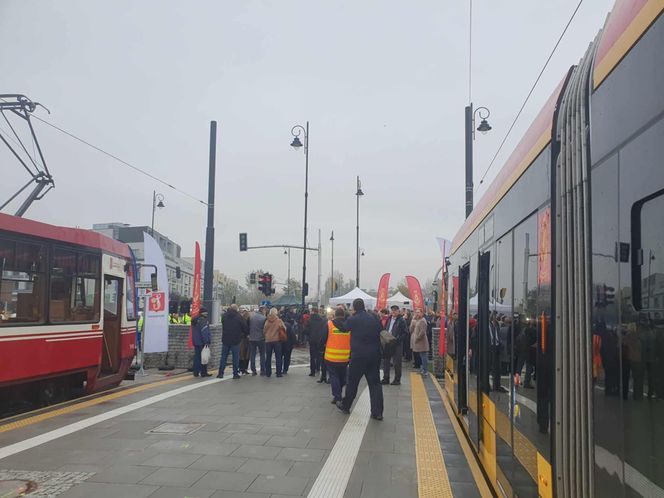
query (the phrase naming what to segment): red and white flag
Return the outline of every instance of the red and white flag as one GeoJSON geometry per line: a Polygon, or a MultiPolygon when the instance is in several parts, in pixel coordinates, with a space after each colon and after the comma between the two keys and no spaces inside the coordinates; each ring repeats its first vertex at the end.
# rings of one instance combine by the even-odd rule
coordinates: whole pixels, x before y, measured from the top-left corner
{"type": "Polygon", "coordinates": [[[381,278],[379,284],[377,296],[377,301],[376,305],[377,311],[387,307],[388,293],[389,283],[390,277],[390,273],[385,273],[381,278]]]}

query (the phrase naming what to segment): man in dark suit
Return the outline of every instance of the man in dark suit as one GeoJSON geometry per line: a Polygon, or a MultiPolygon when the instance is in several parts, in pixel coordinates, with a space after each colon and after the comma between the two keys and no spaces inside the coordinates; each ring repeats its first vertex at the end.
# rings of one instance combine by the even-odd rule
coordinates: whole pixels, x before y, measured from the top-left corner
{"type": "Polygon", "coordinates": [[[382,327],[378,317],[366,312],[363,299],[354,299],[353,304],[354,314],[345,321],[345,329],[351,332],[351,354],[348,373],[348,380],[344,399],[336,404],[342,412],[348,414],[357,393],[359,382],[364,375],[368,383],[371,405],[371,417],[377,420],[383,420],[383,399],[382,386],[380,382],[380,334],[382,327]]]}
{"type": "Polygon", "coordinates": [[[405,320],[401,315],[398,306],[394,305],[391,308],[391,315],[386,324],[385,329],[393,335],[397,340],[397,346],[392,357],[383,358],[383,377],[381,384],[385,385],[390,384],[390,363],[392,362],[394,365],[395,376],[392,385],[400,385],[400,381],[402,372],[403,348],[404,341],[407,340],[409,333],[405,320]]]}

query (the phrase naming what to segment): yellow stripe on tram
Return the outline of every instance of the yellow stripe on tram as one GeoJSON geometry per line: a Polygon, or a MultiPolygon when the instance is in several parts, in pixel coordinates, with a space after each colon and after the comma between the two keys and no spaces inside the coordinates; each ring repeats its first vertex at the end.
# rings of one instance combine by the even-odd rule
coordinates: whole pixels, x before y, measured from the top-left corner
{"type": "Polygon", "coordinates": [[[438,434],[433,417],[425,387],[421,376],[415,373],[411,373],[411,386],[413,421],[415,435],[418,488],[418,498],[453,498],[452,491],[439,440],[438,434]]]}
{"type": "Polygon", "coordinates": [[[175,383],[191,377],[189,375],[183,374],[176,377],[160,381],[152,382],[97,397],[93,399],[45,412],[19,420],[2,425],[0,425],[0,433],[2,433],[26,427],[52,418],[71,413],[90,407],[156,387],[175,383]]]}

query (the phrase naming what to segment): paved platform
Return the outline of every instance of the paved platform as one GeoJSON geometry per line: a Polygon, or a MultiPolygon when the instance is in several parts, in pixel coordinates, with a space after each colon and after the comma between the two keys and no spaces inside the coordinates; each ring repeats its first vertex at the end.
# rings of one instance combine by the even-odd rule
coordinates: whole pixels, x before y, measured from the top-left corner
{"type": "MultiPolygon", "coordinates": [[[[24,421],[24,425],[0,430],[0,480],[25,480],[35,482],[37,490],[26,496],[193,498],[281,498],[287,496],[407,498],[421,496],[444,496],[467,497],[481,496],[458,442],[433,381],[405,371],[401,386],[384,386],[385,408],[383,422],[368,419],[368,394],[363,383],[351,417],[340,413],[331,402],[330,387],[308,376],[308,358],[300,351],[289,373],[282,378],[244,377],[238,380],[196,379],[186,375],[154,383],[136,391],[47,418],[24,421]],[[444,469],[452,494],[444,494],[422,470],[430,452],[437,448],[443,448],[444,469]],[[426,425],[428,416],[435,435],[427,443],[422,438],[422,422],[414,423],[414,405],[426,425]],[[424,396],[424,404],[414,402],[413,387],[424,396]]],[[[435,466],[430,473],[435,479],[435,466]]]]}

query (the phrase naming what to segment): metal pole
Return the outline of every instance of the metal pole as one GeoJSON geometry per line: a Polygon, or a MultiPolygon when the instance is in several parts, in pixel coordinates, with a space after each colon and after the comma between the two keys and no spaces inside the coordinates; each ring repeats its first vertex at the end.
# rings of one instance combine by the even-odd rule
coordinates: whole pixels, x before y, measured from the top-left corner
{"type": "Polygon", "coordinates": [[[334,282],[334,232],[332,231],[330,240],[331,242],[331,283],[330,298],[334,297],[334,289],[335,291],[334,282]]]}
{"type": "Polygon", "coordinates": [[[356,205],[357,203],[356,212],[356,287],[360,288],[360,262],[359,239],[359,213],[360,185],[359,176],[357,176],[357,180],[356,205]]]}
{"type": "Polygon", "coordinates": [[[214,266],[214,222],[215,188],[216,156],[217,125],[217,121],[210,121],[209,167],[208,192],[208,212],[206,234],[205,256],[203,301],[211,313],[212,307],[213,270],[214,266]]]}
{"type": "Polygon", "coordinates": [[[317,296],[318,306],[321,306],[321,265],[322,261],[321,238],[321,229],[319,229],[318,234],[319,235],[318,240],[318,267],[317,290],[317,296]]]}
{"type": "Polygon", "coordinates": [[[153,194],[152,213],[151,230],[150,234],[153,238],[154,236],[154,222],[155,218],[156,202],[156,191],[153,190],[153,194]]]}
{"type": "Polygon", "coordinates": [[[466,219],[470,215],[473,209],[473,105],[471,102],[465,109],[465,187],[466,191],[465,200],[465,207],[466,219]]]}
{"type": "Polygon", "coordinates": [[[290,252],[291,248],[290,247],[287,249],[288,255],[288,275],[287,292],[290,296],[290,290],[291,270],[291,256],[290,252]]]}
{"type": "Polygon", "coordinates": [[[305,141],[304,145],[305,149],[305,194],[304,217],[304,231],[303,254],[303,261],[301,306],[303,310],[305,306],[306,272],[307,239],[307,238],[308,190],[308,168],[309,158],[308,154],[309,148],[309,123],[308,120],[306,124],[305,141]]]}

